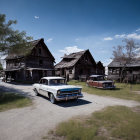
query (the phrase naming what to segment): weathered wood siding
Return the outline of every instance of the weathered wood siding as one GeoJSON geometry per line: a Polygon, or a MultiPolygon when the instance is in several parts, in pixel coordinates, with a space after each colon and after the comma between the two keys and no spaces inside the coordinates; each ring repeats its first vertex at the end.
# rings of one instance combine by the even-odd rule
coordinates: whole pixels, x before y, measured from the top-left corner
{"type": "Polygon", "coordinates": [[[136,82],[140,82],[140,67],[128,67],[124,69],[126,70],[123,70],[123,74],[122,72],[122,68],[114,67],[109,67],[108,70],[108,78],[114,80],[120,81],[120,79],[121,77],[123,81],[129,81],[127,82],[131,81],[136,82]],[[121,74],[121,72],[122,73],[122,77],[121,74]]]}
{"type": "Polygon", "coordinates": [[[7,77],[11,77],[17,81],[17,80],[22,81],[22,80],[33,81],[38,81],[41,77],[46,76],[50,76],[54,75],[54,57],[53,57],[45,44],[43,39],[41,39],[34,47],[30,54],[22,57],[18,57],[18,58],[13,57],[13,59],[7,59],[6,62],[6,72],[5,72],[7,77]]]}
{"type": "Polygon", "coordinates": [[[56,68],[56,75],[59,75],[67,78],[68,76],[70,80],[71,79],[78,79],[82,76],[87,77],[92,74],[96,74],[96,63],[93,58],[90,52],[89,51],[89,50],[82,52],[78,52],[79,57],[75,57],[76,55],[76,53],[73,54],[73,53],[63,58],[63,60],[59,63],[57,64],[55,68],[56,68]],[[69,65],[66,64],[68,63],[69,65]]]}
{"type": "Polygon", "coordinates": [[[6,60],[6,69],[13,69],[24,68],[25,66],[25,62],[24,58],[20,58],[22,59],[16,59],[6,60]]]}
{"type": "Polygon", "coordinates": [[[42,44],[38,44],[33,50],[30,56],[26,57],[26,67],[32,67],[37,68],[35,67],[41,68],[54,69],[54,64],[53,60],[54,61],[47,50],[46,46],[42,44]]]}
{"type": "Polygon", "coordinates": [[[75,78],[75,79],[79,79],[79,76],[83,75],[88,76],[92,74],[95,74],[96,72],[96,63],[92,63],[94,62],[90,60],[92,60],[88,54],[84,54],[80,59],[75,66],[75,76],[74,74],[75,78]]]}

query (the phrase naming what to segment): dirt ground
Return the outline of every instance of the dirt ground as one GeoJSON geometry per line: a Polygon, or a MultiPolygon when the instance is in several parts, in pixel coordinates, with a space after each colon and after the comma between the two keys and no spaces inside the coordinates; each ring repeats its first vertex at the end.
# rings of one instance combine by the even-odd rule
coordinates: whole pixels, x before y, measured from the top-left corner
{"type": "Polygon", "coordinates": [[[48,99],[41,96],[35,96],[35,95],[32,89],[32,85],[9,84],[7,83],[0,82],[0,88],[7,91],[13,91],[18,92],[27,96],[28,96],[33,99],[33,104],[32,106],[18,109],[14,109],[3,112],[0,112],[0,140],[38,140],[42,139],[43,136],[46,135],[49,130],[54,128],[57,124],[61,122],[76,116],[79,115],[88,115],[93,112],[101,109],[108,106],[119,105],[124,105],[129,107],[133,107],[139,105],[140,105],[140,103],[133,101],[118,99],[109,97],[105,97],[83,93],[84,94],[84,98],[78,100],[78,102],[74,101],[60,102],[56,104],[51,104],[48,99]]]}

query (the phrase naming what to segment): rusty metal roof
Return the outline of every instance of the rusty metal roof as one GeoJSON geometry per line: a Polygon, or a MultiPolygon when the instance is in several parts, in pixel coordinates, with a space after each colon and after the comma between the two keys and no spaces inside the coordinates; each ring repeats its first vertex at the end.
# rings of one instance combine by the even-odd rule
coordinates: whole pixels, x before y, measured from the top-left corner
{"type": "Polygon", "coordinates": [[[71,67],[75,65],[76,63],[86,51],[79,51],[81,52],[72,53],[68,55],[65,55],[62,60],[62,61],[55,65],[56,70],[58,68],[62,68],[71,67]]]}

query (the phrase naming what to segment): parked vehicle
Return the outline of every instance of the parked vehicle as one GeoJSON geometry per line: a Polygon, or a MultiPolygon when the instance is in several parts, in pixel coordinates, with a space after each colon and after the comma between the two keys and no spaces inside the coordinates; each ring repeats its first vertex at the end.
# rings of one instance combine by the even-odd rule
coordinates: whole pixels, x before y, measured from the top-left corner
{"type": "Polygon", "coordinates": [[[87,85],[93,87],[104,89],[114,89],[114,87],[115,89],[114,82],[109,80],[105,80],[104,76],[102,75],[91,75],[87,81],[87,85]]]}
{"type": "Polygon", "coordinates": [[[83,94],[81,92],[82,88],[80,87],[75,86],[71,85],[67,85],[66,82],[65,78],[59,77],[45,77],[41,78],[40,82],[36,84],[33,85],[33,90],[35,91],[36,95],[39,95],[40,94],[49,98],[52,104],[53,102],[53,104],[57,101],[66,100],[82,98],[83,96],[83,94]]]}

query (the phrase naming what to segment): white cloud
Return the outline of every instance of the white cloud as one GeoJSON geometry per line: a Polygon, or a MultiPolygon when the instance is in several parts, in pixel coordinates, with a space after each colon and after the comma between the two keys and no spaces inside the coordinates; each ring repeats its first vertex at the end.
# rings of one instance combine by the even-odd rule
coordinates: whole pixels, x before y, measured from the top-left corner
{"type": "Polygon", "coordinates": [[[84,50],[77,47],[79,46],[67,46],[69,47],[65,47],[63,50],[59,50],[59,52],[61,52],[65,54],[68,54],[76,52],[82,51],[84,50]]]}
{"type": "Polygon", "coordinates": [[[39,19],[39,16],[34,16],[35,19],[39,19]]]}
{"type": "Polygon", "coordinates": [[[126,36],[126,34],[123,34],[119,35],[115,35],[115,38],[125,38],[126,36]]]}
{"type": "Polygon", "coordinates": [[[140,34],[135,33],[131,33],[129,34],[125,34],[115,35],[115,38],[124,38],[131,39],[129,38],[134,39],[140,40],[140,34]]]}
{"type": "Polygon", "coordinates": [[[129,35],[128,33],[127,38],[130,38],[140,40],[140,34],[134,33],[130,34],[129,35]]]}
{"type": "Polygon", "coordinates": [[[140,40],[140,32],[139,34],[140,28],[137,29],[136,32],[132,33],[126,34],[117,34],[113,36],[115,37],[107,37],[103,39],[107,41],[109,41],[107,40],[120,39],[125,38],[129,39],[133,39],[140,40]],[[138,32],[139,33],[135,33],[137,32],[138,32]]]}
{"type": "Polygon", "coordinates": [[[48,40],[47,38],[47,43],[50,43],[53,39],[54,38],[49,38],[48,40]]]}
{"type": "Polygon", "coordinates": [[[114,40],[113,39],[112,37],[107,37],[103,39],[106,41],[110,40],[114,40]]]}
{"type": "Polygon", "coordinates": [[[135,31],[138,32],[140,31],[140,28],[139,28],[135,31]]]}

